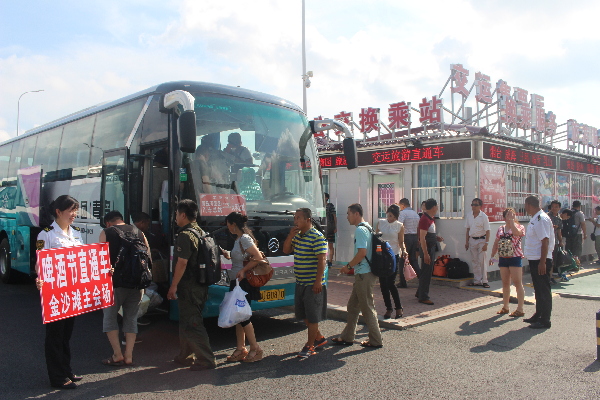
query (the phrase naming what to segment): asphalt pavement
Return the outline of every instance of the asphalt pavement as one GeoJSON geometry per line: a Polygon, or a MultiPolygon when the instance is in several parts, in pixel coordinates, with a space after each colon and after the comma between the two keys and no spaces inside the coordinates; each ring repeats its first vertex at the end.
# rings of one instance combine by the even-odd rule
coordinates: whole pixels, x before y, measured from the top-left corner
{"type": "MultiPolygon", "coordinates": [[[[304,360],[295,357],[305,341],[305,329],[288,310],[279,309],[256,313],[254,322],[257,336],[266,353],[265,360],[254,364],[225,364],[225,358],[233,349],[235,338],[234,330],[217,328],[215,318],[205,320],[218,361],[218,369],[210,371],[194,372],[181,368],[170,361],[178,350],[178,324],[157,316],[151,317],[152,324],[140,328],[141,343],[137,345],[134,354],[135,366],[130,368],[109,368],[99,363],[111,353],[107,339],[101,331],[101,313],[97,312],[77,317],[72,343],[74,370],[86,376],[75,391],[61,391],[49,388],[43,354],[44,327],[41,323],[39,296],[32,284],[0,285],[0,314],[3,323],[0,329],[0,383],[2,399],[56,398],[65,399],[130,398],[259,399],[327,398],[332,399],[379,398],[402,399],[600,399],[600,363],[595,362],[596,352],[595,315],[600,305],[598,301],[555,296],[551,330],[531,331],[521,319],[497,315],[495,305],[400,330],[383,328],[384,348],[376,350],[363,349],[357,344],[347,347],[327,346],[317,355],[304,360]]],[[[323,332],[328,338],[340,333],[344,322],[329,320],[320,325],[323,332]]],[[[574,285],[597,276],[589,275],[571,280],[574,285]]],[[[356,341],[364,340],[367,332],[360,326],[356,341]]],[[[525,310],[529,316],[535,307],[527,303],[525,310]]],[[[448,288],[461,293],[466,290],[448,288]]]]}

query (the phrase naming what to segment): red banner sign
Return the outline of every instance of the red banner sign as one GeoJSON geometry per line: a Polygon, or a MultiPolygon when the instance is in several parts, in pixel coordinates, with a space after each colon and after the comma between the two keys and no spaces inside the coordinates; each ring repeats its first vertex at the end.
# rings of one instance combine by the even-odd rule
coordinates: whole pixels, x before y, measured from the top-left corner
{"type": "Polygon", "coordinates": [[[504,221],[502,213],[506,207],[507,202],[506,195],[506,166],[498,163],[490,163],[480,162],[480,197],[484,203],[482,210],[488,217],[490,221],[504,221]]]}
{"type": "Polygon", "coordinates": [[[39,274],[44,283],[40,292],[41,298],[43,322],[44,324],[105,308],[113,305],[113,292],[112,277],[110,270],[109,248],[108,243],[96,243],[96,244],[41,250],[37,253],[39,265],[39,274]]]}
{"type": "Polygon", "coordinates": [[[557,165],[557,160],[556,156],[546,155],[538,153],[505,146],[497,145],[491,143],[483,142],[483,158],[487,160],[501,161],[506,162],[552,169],[555,169],[557,165]]]}
{"type": "MultiPolygon", "coordinates": [[[[471,142],[454,142],[441,145],[435,145],[407,148],[406,147],[400,148],[369,151],[361,151],[357,153],[359,166],[378,165],[406,163],[415,163],[431,161],[453,160],[458,159],[467,159],[472,157],[471,146],[471,142]]],[[[325,155],[320,157],[320,162],[321,168],[328,168],[345,167],[347,164],[344,155],[325,155]]]]}
{"type": "Polygon", "coordinates": [[[245,196],[241,195],[221,194],[200,194],[200,216],[226,216],[232,212],[238,212],[245,215],[246,213],[246,203],[245,196]]]}

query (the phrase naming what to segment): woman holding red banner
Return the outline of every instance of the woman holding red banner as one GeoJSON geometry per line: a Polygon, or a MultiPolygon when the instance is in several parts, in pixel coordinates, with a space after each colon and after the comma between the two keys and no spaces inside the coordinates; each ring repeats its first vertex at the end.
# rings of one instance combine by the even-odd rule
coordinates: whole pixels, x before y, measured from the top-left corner
{"type": "MultiPolygon", "coordinates": [[[[72,334],[75,319],[71,317],[46,324],[45,349],[45,357],[51,386],[60,389],[73,389],[77,387],[75,383],[83,378],[74,374],[70,365],[71,355],[69,342],[72,334]]],[[[38,235],[36,245],[37,250],[76,246],[84,244],[78,228],[71,226],[77,214],[79,207],[79,201],[68,195],[62,195],[50,204],[49,209],[55,220],[49,227],[43,229],[38,235]]],[[[38,278],[36,282],[37,289],[41,290],[44,281],[38,278]]],[[[39,260],[36,266],[36,272],[40,277],[39,260]]],[[[49,277],[45,277],[47,281],[49,277]]]]}

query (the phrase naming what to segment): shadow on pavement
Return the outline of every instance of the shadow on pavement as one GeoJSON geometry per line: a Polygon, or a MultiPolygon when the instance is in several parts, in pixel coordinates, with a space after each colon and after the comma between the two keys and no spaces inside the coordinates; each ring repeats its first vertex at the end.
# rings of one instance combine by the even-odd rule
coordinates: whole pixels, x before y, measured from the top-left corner
{"type": "Polygon", "coordinates": [[[544,331],[530,329],[530,328],[526,326],[516,330],[510,331],[498,337],[491,339],[484,345],[476,346],[470,349],[471,352],[476,353],[481,353],[489,351],[500,352],[504,352],[513,350],[520,346],[533,337],[533,336],[543,332],[544,331]]]}
{"type": "Polygon", "coordinates": [[[497,327],[505,323],[510,321],[510,319],[503,318],[505,319],[499,320],[504,316],[496,314],[489,318],[484,320],[472,323],[469,321],[464,322],[459,326],[460,330],[456,332],[456,335],[463,336],[478,335],[489,331],[493,328],[497,327]]]}
{"type": "Polygon", "coordinates": [[[600,371],[600,361],[594,361],[594,362],[587,366],[583,371],[586,372],[596,372],[600,371]]]}

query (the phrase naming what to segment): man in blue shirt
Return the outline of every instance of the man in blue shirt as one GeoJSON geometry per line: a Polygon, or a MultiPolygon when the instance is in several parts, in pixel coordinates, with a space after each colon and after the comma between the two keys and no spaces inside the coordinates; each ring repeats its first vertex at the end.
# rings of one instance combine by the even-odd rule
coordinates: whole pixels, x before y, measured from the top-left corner
{"type": "Polygon", "coordinates": [[[378,278],[373,274],[365,257],[371,257],[372,251],[372,228],[363,220],[363,210],[360,204],[356,203],[348,206],[347,217],[350,224],[356,226],[354,245],[354,257],[339,272],[347,274],[353,269],[355,278],[352,291],[347,304],[347,324],[340,336],[331,340],[333,344],[342,345],[353,345],[359,315],[361,312],[369,330],[368,339],[360,344],[364,347],[379,348],[383,346],[382,339],[374,304],[373,290],[378,278]]]}

